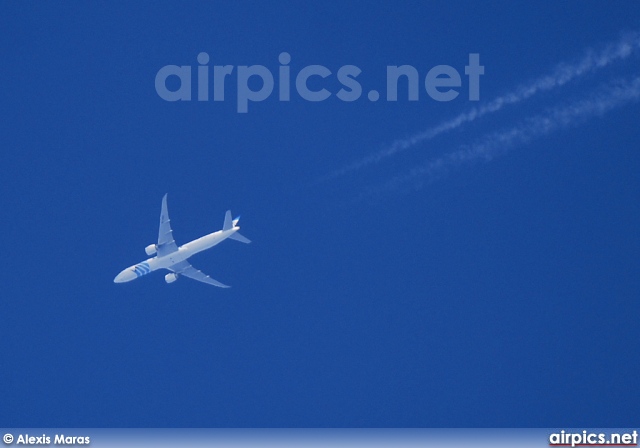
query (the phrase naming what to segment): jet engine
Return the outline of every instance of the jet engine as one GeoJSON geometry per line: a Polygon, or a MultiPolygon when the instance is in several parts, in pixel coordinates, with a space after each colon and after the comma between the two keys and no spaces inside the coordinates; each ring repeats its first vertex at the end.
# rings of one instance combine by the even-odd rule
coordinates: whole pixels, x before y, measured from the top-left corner
{"type": "Polygon", "coordinates": [[[174,282],[178,279],[178,275],[174,273],[170,273],[165,275],[165,282],[169,284],[174,282]]]}
{"type": "Polygon", "coordinates": [[[157,245],[155,244],[151,244],[145,248],[145,251],[148,256],[152,256],[152,255],[156,254],[157,250],[157,245]]]}

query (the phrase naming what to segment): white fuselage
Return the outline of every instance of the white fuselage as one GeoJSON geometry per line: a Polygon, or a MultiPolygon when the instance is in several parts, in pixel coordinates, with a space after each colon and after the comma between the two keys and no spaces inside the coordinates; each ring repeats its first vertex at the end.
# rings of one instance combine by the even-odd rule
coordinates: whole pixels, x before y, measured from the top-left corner
{"type": "Polygon", "coordinates": [[[177,251],[162,257],[155,256],[125,269],[115,278],[114,282],[119,283],[128,282],[148,273],[160,269],[168,269],[176,264],[188,259],[195,254],[211,248],[223,241],[240,229],[235,226],[227,230],[220,230],[209,234],[185,244],[179,247],[177,251]]]}

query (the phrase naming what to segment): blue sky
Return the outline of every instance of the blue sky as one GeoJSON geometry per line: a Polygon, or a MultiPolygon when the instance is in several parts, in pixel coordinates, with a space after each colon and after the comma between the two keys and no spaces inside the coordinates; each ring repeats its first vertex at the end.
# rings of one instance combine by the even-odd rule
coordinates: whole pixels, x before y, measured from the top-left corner
{"type": "MultiPolygon", "coordinates": [[[[327,180],[329,174],[512,91],[604,47],[640,28],[640,10],[635,2],[538,2],[528,5],[509,2],[354,2],[307,6],[294,2],[244,2],[230,3],[37,3],[3,3],[0,16],[2,183],[0,357],[0,424],[9,427],[442,427],[628,426],[638,414],[640,259],[639,105],[634,97],[603,112],[574,117],[567,125],[496,149],[490,158],[472,159],[390,189],[388,182],[432,161],[561,109],[566,110],[621,81],[638,77],[640,50],[551,90],[545,91],[366,167],[327,180]],[[233,76],[224,102],[166,102],[155,93],[154,76],[165,65],[193,65],[203,50],[211,56],[210,65],[264,65],[277,74],[279,53],[289,52],[293,75],[306,65],[321,64],[335,71],[343,65],[358,65],[363,90],[384,90],[386,65],[416,66],[422,80],[431,67],[445,63],[463,73],[470,53],[479,53],[484,68],[478,104],[468,102],[465,79],[458,98],[447,103],[430,100],[422,87],[419,101],[340,101],[335,96],[314,104],[292,93],[291,102],[279,102],[276,94],[237,114],[233,76]],[[158,272],[124,285],[112,283],[119,270],[145,259],[144,247],[156,241],[161,198],[167,192],[175,238],[180,244],[221,228],[226,209],[242,215],[242,233],[254,241],[248,246],[229,241],[192,259],[193,265],[233,288],[226,291],[183,279],[168,286],[158,272]]],[[[327,78],[325,86],[336,91],[336,78],[327,78]]]]}

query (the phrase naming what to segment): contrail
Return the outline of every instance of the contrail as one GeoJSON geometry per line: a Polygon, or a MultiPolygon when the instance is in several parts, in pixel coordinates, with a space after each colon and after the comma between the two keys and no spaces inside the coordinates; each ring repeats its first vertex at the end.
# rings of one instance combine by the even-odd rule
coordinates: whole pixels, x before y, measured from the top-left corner
{"type": "Polygon", "coordinates": [[[466,123],[472,122],[485,115],[499,111],[508,105],[516,104],[529,98],[540,92],[549,91],[562,86],[577,78],[597,71],[608,66],[613,63],[627,58],[640,48],[640,35],[637,31],[625,34],[618,42],[610,43],[599,50],[592,48],[586,50],[582,58],[572,63],[561,63],[549,74],[538,78],[527,84],[522,85],[510,92],[495,98],[485,105],[473,108],[451,119],[408,138],[397,140],[385,149],[378,151],[333,172],[326,176],[325,180],[336,178],[351,172],[381,161],[395,154],[406,150],[418,144],[429,140],[441,134],[458,128],[466,123]]]}
{"type": "Polygon", "coordinates": [[[593,117],[600,116],[616,108],[640,100],[640,76],[630,80],[616,80],[597,90],[586,98],[568,105],[556,107],[542,114],[534,116],[524,120],[517,125],[509,129],[487,135],[471,145],[465,145],[457,150],[430,161],[424,165],[415,168],[405,175],[396,177],[379,187],[370,189],[362,196],[367,196],[396,190],[408,187],[419,189],[427,182],[433,181],[448,168],[480,160],[490,161],[496,156],[517,146],[525,144],[536,138],[545,136],[555,131],[568,128],[579,124],[593,117]]]}

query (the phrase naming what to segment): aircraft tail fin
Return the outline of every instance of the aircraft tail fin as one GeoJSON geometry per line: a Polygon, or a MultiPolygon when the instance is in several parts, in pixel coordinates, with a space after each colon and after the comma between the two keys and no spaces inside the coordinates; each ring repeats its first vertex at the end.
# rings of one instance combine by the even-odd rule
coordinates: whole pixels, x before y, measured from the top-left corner
{"type": "Polygon", "coordinates": [[[225,215],[225,217],[222,231],[231,229],[235,226],[232,219],[232,215],[230,210],[228,210],[225,215]]]}
{"type": "Polygon", "coordinates": [[[233,239],[246,244],[251,243],[251,240],[250,240],[242,235],[238,232],[236,232],[229,236],[230,239],[233,239]]]}
{"type": "MultiPolygon", "coordinates": [[[[236,228],[238,221],[239,223],[240,216],[233,220],[232,216],[231,211],[226,211],[225,218],[222,231],[233,229],[231,228],[236,228]]],[[[233,239],[246,244],[251,243],[251,241],[236,231],[229,236],[230,239],[233,239]]]]}

